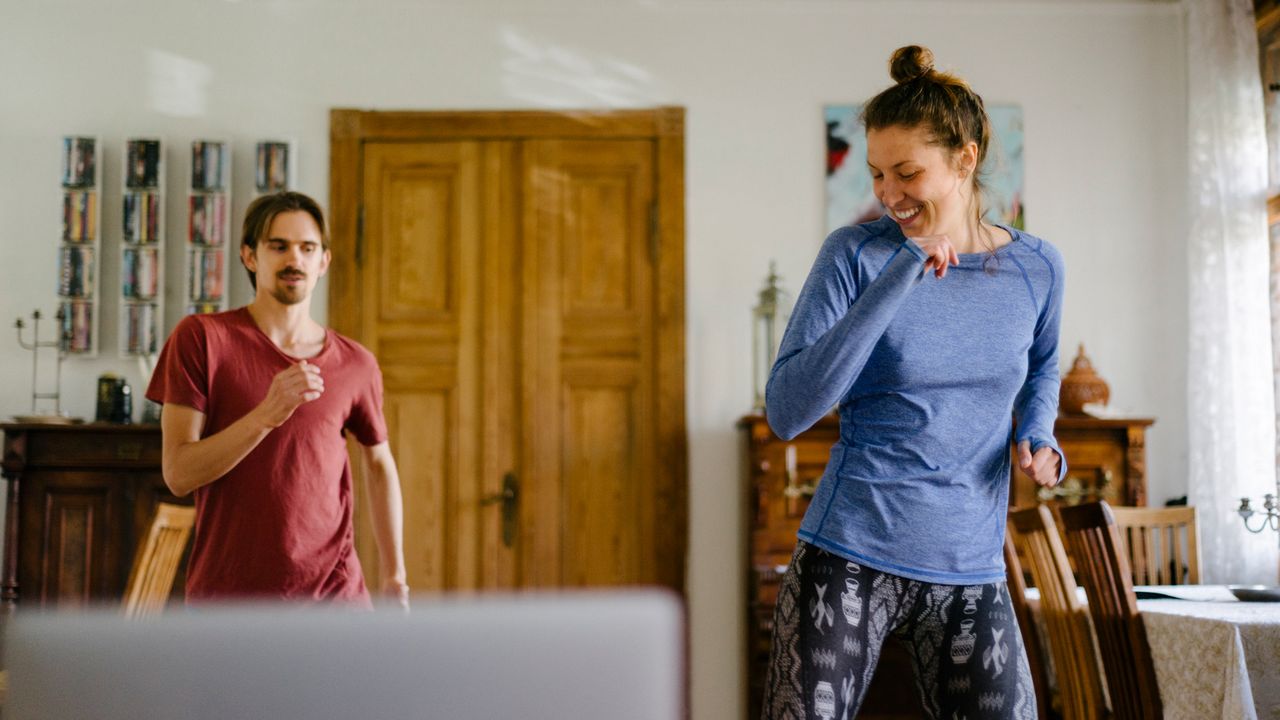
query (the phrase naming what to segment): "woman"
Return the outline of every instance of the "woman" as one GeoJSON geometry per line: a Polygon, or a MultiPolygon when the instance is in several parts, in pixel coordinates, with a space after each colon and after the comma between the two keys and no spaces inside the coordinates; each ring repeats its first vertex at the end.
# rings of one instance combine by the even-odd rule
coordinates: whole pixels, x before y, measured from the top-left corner
{"type": "Polygon", "coordinates": [[[800,529],[798,545],[780,590],[765,701],[765,718],[850,718],[857,712],[889,632],[908,645],[925,709],[932,718],[1035,718],[1035,699],[1026,658],[1007,592],[1002,554],[1009,481],[1008,446],[1015,421],[1018,465],[1040,485],[1054,486],[1066,469],[1053,433],[1059,386],[1057,351],[1064,267],[1059,252],[1040,238],[983,220],[981,169],[992,133],[982,100],[962,79],[933,70],[930,51],[911,45],[895,51],[890,64],[895,84],[877,95],[864,109],[868,166],[877,196],[889,212],[876,221],[837,230],[826,240],[800,294],[767,387],[767,417],[776,434],[790,440],[838,404],[841,435],[800,529]]]}

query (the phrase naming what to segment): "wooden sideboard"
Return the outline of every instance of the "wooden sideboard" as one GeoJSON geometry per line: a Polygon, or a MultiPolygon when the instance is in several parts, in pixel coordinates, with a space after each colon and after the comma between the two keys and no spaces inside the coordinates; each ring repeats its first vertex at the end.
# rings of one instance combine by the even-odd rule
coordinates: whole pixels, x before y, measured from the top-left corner
{"type": "MultiPolygon", "coordinates": [[[[796,543],[796,533],[839,434],[839,418],[831,414],[788,443],[773,434],[763,416],[749,414],[738,423],[744,435],[748,496],[748,703],[749,718],[758,718],[771,639],[773,615],[779,583],[796,543]]],[[[1044,491],[1015,469],[1009,505],[1026,506],[1042,502],[1053,504],[1075,504],[1100,498],[1122,505],[1146,505],[1144,432],[1153,419],[1097,419],[1086,417],[1059,417],[1054,431],[1068,461],[1068,474],[1061,486],[1044,491]]],[[[924,717],[912,682],[902,680],[913,673],[904,648],[892,641],[886,646],[859,717],[882,720],[924,717]]]]}
{"type": "MultiPolygon", "coordinates": [[[[161,435],[159,425],[112,425],[95,423],[79,425],[0,424],[5,437],[0,471],[8,488],[3,570],[0,580],[0,607],[11,612],[15,606],[63,608],[118,601],[123,594],[139,537],[144,538],[157,501],[185,503],[169,494],[161,475],[161,435]]],[[[186,574],[181,570],[173,593],[180,598],[186,574]]]]}
{"type": "Polygon", "coordinates": [[[1041,488],[1019,472],[1015,472],[1010,499],[1010,506],[1028,507],[1041,502],[1072,505],[1102,499],[1114,505],[1143,506],[1147,505],[1145,438],[1146,429],[1155,422],[1148,418],[1104,419],[1065,415],[1058,418],[1055,425],[1055,435],[1067,459],[1068,471],[1062,483],[1054,488],[1041,488]]]}

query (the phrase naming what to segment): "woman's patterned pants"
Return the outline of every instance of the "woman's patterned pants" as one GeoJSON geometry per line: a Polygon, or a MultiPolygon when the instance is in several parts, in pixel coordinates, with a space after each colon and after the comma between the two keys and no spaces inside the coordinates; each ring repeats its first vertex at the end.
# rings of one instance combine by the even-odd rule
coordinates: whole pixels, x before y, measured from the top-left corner
{"type": "Polygon", "coordinates": [[[800,541],[781,585],[775,612],[773,644],[763,706],[763,720],[847,720],[855,717],[876,667],[882,645],[890,632],[906,643],[914,669],[916,684],[928,717],[937,720],[976,720],[990,718],[1036,720],[1036,703],[1028,661],[1005,583],[959,586],[919,582],[864,567],[800,541]]]}

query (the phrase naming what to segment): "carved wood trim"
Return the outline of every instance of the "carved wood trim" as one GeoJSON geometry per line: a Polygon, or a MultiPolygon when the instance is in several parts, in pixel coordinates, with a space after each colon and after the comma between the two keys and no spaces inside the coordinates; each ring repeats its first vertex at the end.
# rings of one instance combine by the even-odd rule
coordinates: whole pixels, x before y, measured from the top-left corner
{"type": "Polygon", "coordinates": [[[25,463],[26,433],[21,431],[5,432],[3,464],[0,468],[0,476],[7,482],[8,488],[5,512],[4,552],[2,578],[0,582],[0,614],[7,616],[12,614],[16,607],[19,597],[18,567],[19,553],[19,503],[21,488],[21,476],[25,463]]]}
{"type": "Polygon", "coordinates": [[[1128,491],[1126,499],[1127,504],[1131,506],[1145,506],[1147,501],[1146,494],[1145,467],[1145,441],[1144,428],[1138,427],[1130,427],[1127,432],[1127,439],[1126,460],[1128,480],[1127,485],[1128,491]]]}

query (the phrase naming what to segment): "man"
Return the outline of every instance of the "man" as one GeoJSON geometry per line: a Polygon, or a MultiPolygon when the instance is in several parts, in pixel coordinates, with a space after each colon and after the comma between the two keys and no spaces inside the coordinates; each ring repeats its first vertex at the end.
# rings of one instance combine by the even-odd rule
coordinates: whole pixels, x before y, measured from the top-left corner
{"type": "Polygon", "coordinates": [[[227,312],[184,317],[163,348],[146,397],[162,404],[163,476],[170,490],[179,497],[195,492],[197,516],[187,579],[188,602],[240,599],[330,600],[368,606],[370,601],[354,546],[352,484],[345,437],[350,432],[360,443],[367,470],[368,498],[380,560],[382,591],[407,608],[402,539],[403,512],[398,473],[389,447],[383,414],[381,374],[373,355],[359,344],[316,322],[310,315],[311,292],[331,261],[322,209],[313,199],[299,193],[285,192],[257,198],[246,211],[240,254],[256,293],[250,305],[227,312]]]}

